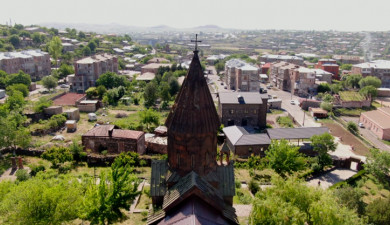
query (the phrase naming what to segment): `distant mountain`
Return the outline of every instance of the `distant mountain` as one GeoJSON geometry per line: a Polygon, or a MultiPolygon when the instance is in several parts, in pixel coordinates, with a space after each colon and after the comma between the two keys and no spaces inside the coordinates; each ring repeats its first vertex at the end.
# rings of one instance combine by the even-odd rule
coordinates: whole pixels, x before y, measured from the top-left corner
{"type": "Polygon", "coordinates": [[[73,28],[84,31],[88,32],[107,33],[112,33],[123,34],[127,33],[150,32],[156,32],[177,31],[182,32],[205,31],[209,31],[207,32],[213,31],[218,32],[230,30],[234,29],[230,29],[222,28],[216,25],[207,25],[190,28],[175,28],[165,25],[160,25],[149,27],[143,27],[124,25],[115,23],[105,24],[97,24],[75,23],[42,23],[38,25],[49,27],[49,28],[53,27],[58,29],[63,30],[67,28],[73,28]]]}

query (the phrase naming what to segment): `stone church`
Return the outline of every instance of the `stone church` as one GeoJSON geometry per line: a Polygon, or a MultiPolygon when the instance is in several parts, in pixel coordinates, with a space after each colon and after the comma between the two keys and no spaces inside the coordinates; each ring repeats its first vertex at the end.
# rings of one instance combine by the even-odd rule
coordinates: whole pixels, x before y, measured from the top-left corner
{"type": "Polygon", "coordinates": [[[235,193],[234,174],[233,164],[228,162],[225,164],[217,163],[217,130],[221,124],[199,60],[197,47],[195,47],[194,55],[187,75],[179,92],[166,122],[168,130],[168,160],[157,160],[152,162],[151,188],[150,192],[154,209],[148,217],[147,223],[163,225],[172,224],[238,224],[236,213],[232,205],[235,193]]]}

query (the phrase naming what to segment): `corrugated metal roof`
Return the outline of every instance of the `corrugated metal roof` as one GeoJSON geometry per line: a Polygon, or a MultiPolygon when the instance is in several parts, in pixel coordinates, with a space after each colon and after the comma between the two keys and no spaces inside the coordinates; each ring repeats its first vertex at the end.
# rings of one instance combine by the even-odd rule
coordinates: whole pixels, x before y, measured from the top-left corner
{"type": "Polygon", "coordinates": [[[267,134],[251,134],[247,135],[244,135],[237,141],[235,145],[239,146],[242,145],[262,145],[271,144],[271,140],[267,134]]]}
{"type": "Polygon", "coordinates": [[[308,139],[315,135],[321,135],[321,134],[329,132],[329,129],[326,127],[301,127],[299,128],[279,128],[267,129],[267,132],[271,140],[290,139],[308,139]]]}
{"type": "Polygon", "coordinates": [[[108,136],[108,132],[110,129],[114,129],[115,125],[101,125],[93,128],[83,135],[84,136],[104,137],[108,136]]]}
{"type": "Polygon", "coordinates": [[[234,170],[233,163],[231,163],[226,166],[221,166],[217,167],[217,172],[219,179],[219,190],[223,197],[224,196],[234,196],[235,194],[235,187],[234,170]]]}
{"type": "Polygon", "coordinates": [[[223,131],[226,136],[230,141],[234,146],[238,140],[245,134],[249,134],[243,127],[235,126],[231,126],[223,128],[223,131]]]}
{"type": "Polygon", "coordinates": [[[168,168],[168,164],[166,160],[153,160],[151,166],[151,174],[150,194],[152,197],[157,196],[164,196],[166,192],[167,187],[166,186],[165,181],[168,168]]]}
{"type": "Polygon", "coordinates": [[[221,104],[263,104],[262,99],[268,99],[268,95],[261,94],[257,92],[219,92],[219,97],[221,104]],[[239,101],[239,96],[243,98],[243,101],[239,101]]]}

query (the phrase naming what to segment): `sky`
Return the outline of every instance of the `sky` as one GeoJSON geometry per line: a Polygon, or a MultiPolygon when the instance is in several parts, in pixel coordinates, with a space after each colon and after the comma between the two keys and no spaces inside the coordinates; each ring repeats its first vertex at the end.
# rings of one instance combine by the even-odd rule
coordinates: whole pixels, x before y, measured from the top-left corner
{"type": "Polygon", "coordinates": [[[26,25],[45,23],[73,23],[106,24],[115,23],[125,25],[145,27],[165,25],[177,28],[188,28],[206,25],[217,25],[224,28],[253,29],[321,30],[362,31],[390,31],[390,0],[384,0],[191,0],[66,0],[0,0],[0,23],[4,24],[9,20],[26,25]]]}

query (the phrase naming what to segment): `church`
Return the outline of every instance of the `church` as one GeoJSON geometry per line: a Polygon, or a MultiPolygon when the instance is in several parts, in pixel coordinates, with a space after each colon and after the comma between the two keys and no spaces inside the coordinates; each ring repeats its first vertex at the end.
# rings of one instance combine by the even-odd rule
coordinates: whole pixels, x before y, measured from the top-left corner
{"type": "Polygon", "coordinates": [[[234,172],[233,163],[229,162],[225,164],[217,163],[217,131],[220,126],[220,121],[199,60],[196,39],[194,55],[189,70],[165,124],[168,129],[168,160],[156,160],[152,162],[151,188],[150,193],[152,198],[153,208],[148,217],[147,223],[160,225],[177,224],[238,224],[236,213],[232,206],[235,193],[234,172]]]}

